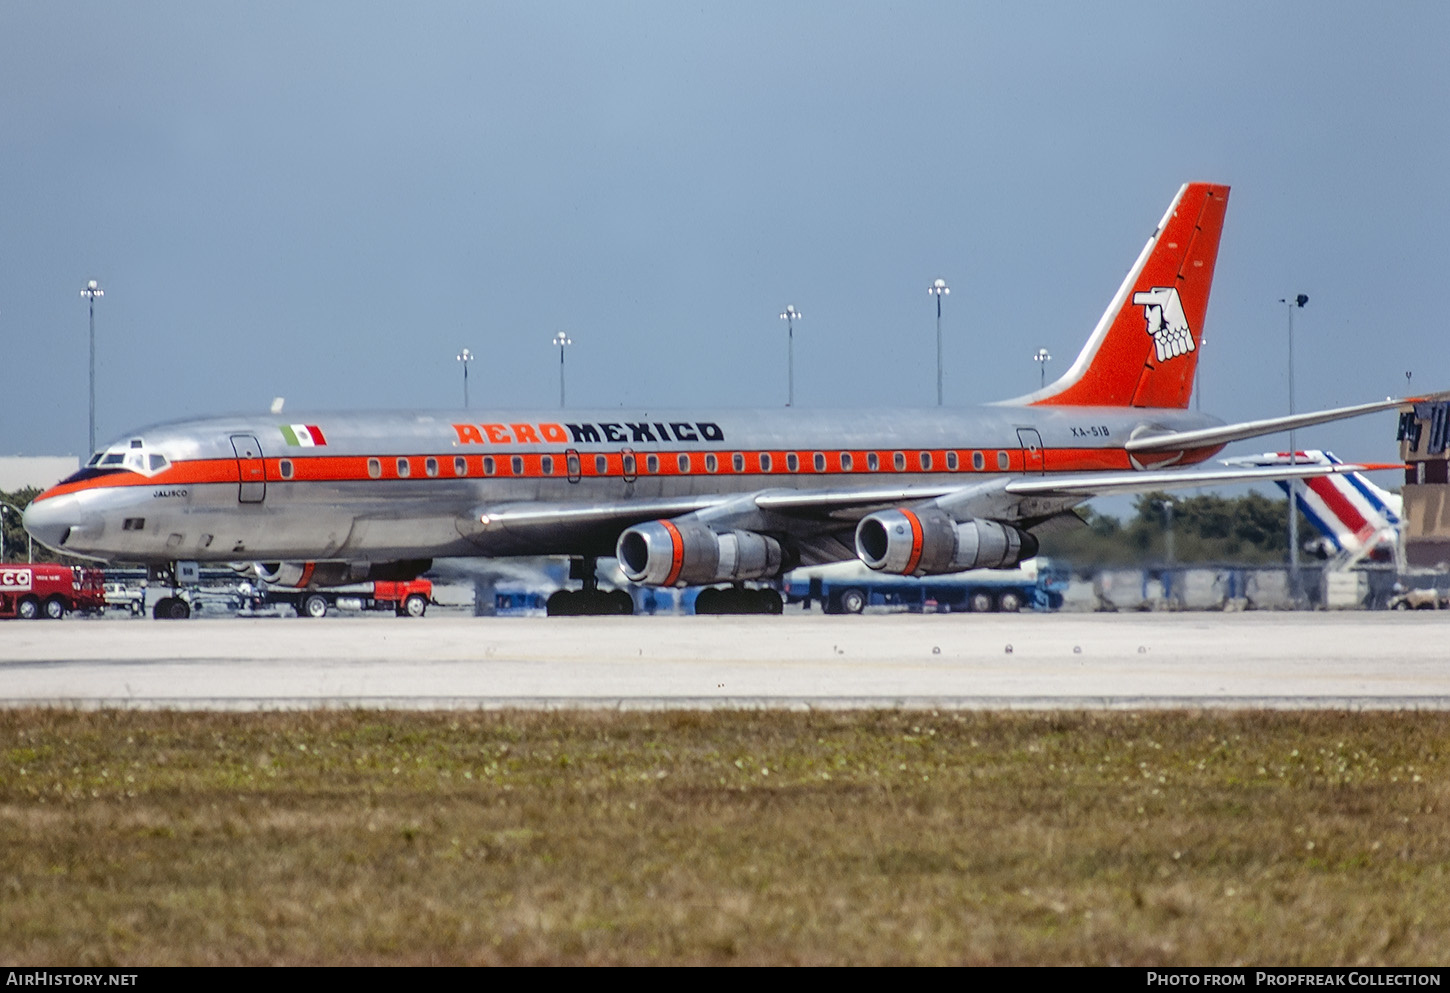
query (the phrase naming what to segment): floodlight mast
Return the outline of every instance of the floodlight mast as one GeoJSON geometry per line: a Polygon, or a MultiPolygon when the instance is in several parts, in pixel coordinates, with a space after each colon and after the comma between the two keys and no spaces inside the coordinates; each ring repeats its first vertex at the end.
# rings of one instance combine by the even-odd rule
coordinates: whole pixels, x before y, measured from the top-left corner
{"type": "Polygon", "coordinates": [[[1052,357],[1046,347],[1041,347],[1034,353],[1033,358],[1040,366],[1040,388],[1045,388],[1045,374],[1046,366],[1052,357]]]}
{"type": "Polygon", "coordinates": [[[1155,501],[1164,512],[1165,526],[1165,550],[1166,564],[1171,567],[1175,564],[1174,514],[1176,507],[1176,501],[1171,498],[1160,501],[1155,501]]]}
{"type": "Polygon", "coordinates": [[[463,348],[456,357],[457,361],[462,364],[463,370],[463,385],[464,405],[465,409],[469,409],[469,399],[468,368],[474,357],[469,349],[463,348]]]}
{"type": "Polygon", "coordinates": [[[95,300],[104,296],[104,292],[99,286],[97,280],[91,279],[80,292],[80,296],[88,301],[89,313],[89,420],[88,455],[94,453],[96,448],[95,387],[95,358],[96,354],[95,333],[95,300]]]}
{"type": "MultiPolygon", "coordinates": [[[[0,500],[0,565],[5,561],[4,524],[4,517],[7,510],[15,514],[16,520],[23,523],[23,510],[17,506],[0,500]]],[[[33,550],[34,538],[27,533],[27,562],[34,563],[33,550]]]]}
{"type": "MultiPolygon", "coordinates": [[[[1298,480],[1291,478],[1289,484],[1288,524],[1290,553],[1291,594],[1297,608],[1301,598],[1297,517],[1297,502],[1298,480]]],[[[1307,304],[1308,298],[1306,294],[1300,293],[1292,298],[1282,298],[1278,301],[1288,307],[1288,384],[1289,414],[1295,414],[1293,327],[1295,310],[1301,309],[1307,304]]],[[[1294,429],[1289,430],[1289,451],[1291,469],[1297,462],[1297,450],[1294,429]]]]}
{"type": "Polygon", "coordinates": [[[783,312],[779,315],[780,319],[786,320],[788,327],[788,396],[787,407],[793,406],[794,391],[793,384],[793,321],[802,317],[801,312],[792,305],[788,305],[783,312]]]}
{"type": "Polygon", "coordinates": [[[944,279],[938,278],[928,287],[928,294],[936,297],[936,340],[937,406],[943,406],[943,351],[941,322],[942,316],[942,296],[949,295],[950,290],[944,279]]]}
{"type": "Polygon", "coordinates": [[[551,341],[559,348],[560,358],[559,372],[560,376],[560,408],[565,408],[565,347],[572,344],[572,339],[563,331],[558,331],[551,341]]]}

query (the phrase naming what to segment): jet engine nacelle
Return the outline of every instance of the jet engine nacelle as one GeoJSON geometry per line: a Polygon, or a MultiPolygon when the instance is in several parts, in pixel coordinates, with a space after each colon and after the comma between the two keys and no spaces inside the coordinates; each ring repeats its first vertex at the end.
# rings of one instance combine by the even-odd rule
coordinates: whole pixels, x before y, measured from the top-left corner
{"type": "Polygon", "coordinates": [[[273,586],[302,589],[334,587],[369,581],[411,581],[431,567],[433,561],[426,559],[383,563],[334,561],[251,563],[250,570],[256,577],[273,586]]]}
{"type": "Polygon", "coordinates": [[[780,574],[783,561],[782,546],[773,538],[753,532],[736,530],[716,532],[701,524],[659,520],[628,528],[619,538],[616,551],[621,570],[631,582],[657,586],[685,586],[756,579],[780,574]]]}
{"type": "Polygon", "coordinates": [[[1039,544],[1035,535],[991,520],[975,519],[960,523],[940,509],[916,511],[903,508],[875,513],[862,519],[857,526],[855,542],[858,557],[873,570],[911,576],[943,574],[978,568],[1008,568],[1037,554],[1039,544]]]}

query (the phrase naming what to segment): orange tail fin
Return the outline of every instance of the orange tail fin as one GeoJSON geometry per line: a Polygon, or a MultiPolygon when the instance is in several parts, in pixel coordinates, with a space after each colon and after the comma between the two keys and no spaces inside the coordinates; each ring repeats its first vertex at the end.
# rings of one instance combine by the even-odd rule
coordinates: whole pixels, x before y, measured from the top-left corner
{"type": "Polygon", "coordinates": [[[1229,190],[1227,186],[1191,182],[1182,187],[1072,367],[1059,380],[1022,400],[1033,405],[1108,406],[1187,408],[1189,401],[1229,190]]]}

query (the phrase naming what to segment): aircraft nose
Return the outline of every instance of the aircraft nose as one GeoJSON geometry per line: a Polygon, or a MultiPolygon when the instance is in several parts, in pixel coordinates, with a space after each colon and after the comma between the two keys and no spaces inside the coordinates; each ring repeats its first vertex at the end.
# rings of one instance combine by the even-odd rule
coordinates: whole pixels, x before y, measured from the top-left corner
{"type": "Polygon", "coordinates": [[[62,550],[73,525],[78,523],[77,509],[73,501],[62,496],[34,502],[24,509],[22,519],[25,530],[37,541],[53,549],[62,550]]]}

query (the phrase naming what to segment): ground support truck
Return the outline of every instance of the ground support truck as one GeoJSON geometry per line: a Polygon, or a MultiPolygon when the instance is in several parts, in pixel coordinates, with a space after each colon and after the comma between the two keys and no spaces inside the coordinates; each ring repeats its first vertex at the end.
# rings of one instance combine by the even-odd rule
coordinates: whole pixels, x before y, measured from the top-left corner
{"type": "Polygon", "coordinates": [[[857,561],[794,570],[785,577],[781,591],[789,603],[803,603],[808,610],[813,602],[819,602],[826,613],[860,613],[869,606],[887,606],[919,613],[936,611],[1015,612],[1024,609],[1057,609],[1063,605],[1063,591],[1070,576],[1045,561],[1033,558],[1010,570],[973,570],[961,573],[917,578],[876,572],[857,561]]]}
{"type": "Polygon", "coordinates": [[[53,564],[0,565],[0,618],[46,619],[61,619],[67,612],[102,613],[106,606],[104,573],[99,569],[53,564]]]}
{"type": "Polygon", "coordinates": [[[302,617],[322,618],[332,609],[351,610],[391,610],[399,616],[422,617],[432,602],[432,583],[424,578],[404,582],[376,581],[331,588],[300,589],[263,584],[256,595],[253,609],[282,604],[290,606],[302,617]]]}

